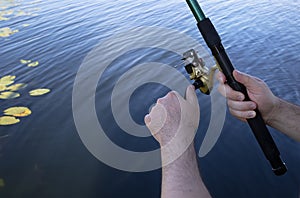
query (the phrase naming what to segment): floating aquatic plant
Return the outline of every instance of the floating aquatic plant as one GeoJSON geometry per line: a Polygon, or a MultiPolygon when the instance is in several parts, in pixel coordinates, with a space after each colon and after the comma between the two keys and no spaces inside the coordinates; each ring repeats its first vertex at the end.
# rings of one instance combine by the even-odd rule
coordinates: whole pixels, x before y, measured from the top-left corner
{"type": "Polygon", "coordinates": [[[31,63],[31,60],[29,60],[21,59],[20,62],[22,64],[26,64],[31,63]]]}
{"type": "Polygon", "coordinates": [[[16,12],[15,16],[18,16],[16,17],[21,16],[28,16],[32,15],[32,13],[26,12],[22,10],[18,10],[20,11],[16,12]]]}
{"type": "Polygon", "coordinates": [[[20,60],[21,64],[27,64],[28,67],[35,67],[39,65],[39,62],[37,61],[32,62],[32,60],[28,60],[22,59],[20,60]]]}
{"type": "Polygon", "coordinates": [[[4,115],[12,116],[17,117],[25,117],[30,115],[31,114],[31,110],[29,108],[25,107],[11,107],[3,111],[4,113],[4,115]]]}
{"type": "Polygon", "coordinates": [[[4,16],[8,15],[12,15],[14,11],[11,9],[7,10],[4,10],[0,12],[0,15],[4,16]]]}
{"type": "MultiPolygon", "coordinates": [[[[6,87],[6,90],[13,91],[17,91],[17,90],[25,88],[27,85],[27,84],[22,83],[19,83],[11,85],[8,87],[6,87]]],[[[1,88],[0,90],[1,92],[1,88]]]]}
{"type": "MultiPolygon", "coordinates": [[[[26,87],[28,84],[21,83],[14,84],[16,76],[8,75],[9,76],[0,77],[0,99],[10,99],[20,97],[20,93],[15,92],[26,87]]],[[[6,1],[6,0],[2,1],[0,0],[0,21],[6,21],[12,18],[22,16],[27,16],[32,15],[32,16],[36,15],[30,12],[34,11],[38,11],[38,8],[29,10],[19,10],[9,9],[12,8],[17,7],[18,3],[10,0],[6,1]]],[[[27,107],[18,106],[16,107],[11,107],[3,111],[4,115],[0,117],[0,125],[10,125],[15,124],[20,122],[20,118],[19,120],[18,117],[23,117],[28,116],[33,112],[27,107]]],[[[0,36],[5,38],[10,36],[20,31],[12,27],[2,27],[0,30],[0,36]]],[[[30,96],[38,96],[43,95],[51,91],[43,88],[44,89],[36,89],[29,92],[30,96]]],[[[20,62],[27,65],[29,67],[37,67],[39,64],[39,62],[30,60],[21,59],[20,62]]],[[[4,186],[4,180],[0,177],[0,188],[4,186]]],[[[22,27],[27,27],[31,25],[23,23],[22,27]]],[[[42,1],[36,1],[37,3],[42,1]]]]}
{"type": "Polygon", "coordinates": [[[16,118],[19,117],[25,117],[30,115],[31,114],[31,110],[27,107],[11,107],[3,111],[4,114],[5,115],[0,117],[0,125],[4,126],[8,125],[12,125],[20,122],[20,119],[16,118]]]}
{"type": "Polygon", "coordinates": [[[9,76],[5,76],[1,78],[0,79],[0,85],[8,86],[9,85],[14,83],[14,78],[15,80],[16,76],[8,75],[9,76]]]}
{"type": "Polygon", "coordinates": [[[12,30],[12,29],[8,27],[3,27],[5,28],[0,28],[0,37],[8,37],[18,32],[20,31],[16,29],[17,30],[12,30]]]}
{"type": "Polygon", "coordinates": [[[43,88],[39,89],[32,90],[28,93],[32,96],[40,96],[46,94],[50,92],[50,89],[43,88]]]}
{"type": "Polygon", "coordinates": [[[3,91],[5,91],[7,87],[4,85],[0,84],[0,92],[3,91]]]}
{"type": "Polygon", "coordinates": [[[0,15],[0,21],[6,21],[10,19],[6,17],[0,15]]]}
{"type": "Polygon", "coordinates": [[[4,91],[6,92],[1,92],[0,95],[0,99],[11,99],[20,97],[20,94],[19,93],[8,91],[4,91]]]}
{"type": "Polygon", "coordinates": [[[23,83],[13,84],[16,77],[17,76],[10,75],[8,75],[1,78],[0,79],[0,99],[9,99],[16,98],[20,96],[20,94],[13,91],[16,91],[20,89],[25,88],[27,85],[23,83]]]}
{"type": "Polygon", "coordinates": [[[4,179],[0,178],[0,188],[3,188],[5,185],[4,179]]]}
{"type": "Polygon", "coordinates": [[[3,10],[5,11],[0,11],[0,21],[6,21],[10,19],[10,18],[7,17],[7,15],[12,15],[13,14],[13,10],[3,10]]]}
{"type": "Polygon", "coordinates": [[[18,119],[12,116],[1,116],[0,119],[0,125],[12,125],[20,122],[20,119],[18,119]]]}
{"type": "Polygon", "coordinates": [[[26,66],[31,67],[35,67],[39,65],[39,62],[37,61],[30,63],[26,66]]]}

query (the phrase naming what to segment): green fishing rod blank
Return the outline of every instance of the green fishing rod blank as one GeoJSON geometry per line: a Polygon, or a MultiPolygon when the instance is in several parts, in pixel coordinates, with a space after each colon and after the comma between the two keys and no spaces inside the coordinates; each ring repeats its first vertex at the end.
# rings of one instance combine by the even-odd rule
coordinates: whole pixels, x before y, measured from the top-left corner
{"type": "Polygon", "coordinates": [[[201,8],[196,0],[187,0],[187,4],[188,4],[193,14],[197,21],[198,22],[199,22],[205,19],[206,18],[201,8]]]}

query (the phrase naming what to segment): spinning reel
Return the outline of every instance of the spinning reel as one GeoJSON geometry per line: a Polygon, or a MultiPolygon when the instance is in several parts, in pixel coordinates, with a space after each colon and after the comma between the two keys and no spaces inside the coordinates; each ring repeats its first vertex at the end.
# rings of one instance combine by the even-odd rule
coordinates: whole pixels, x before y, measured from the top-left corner
{"type": "Polygon", "coordinates": [[[203,94],[209,95],[213,87],[213,82],[214,74],[217,69],[219,69],[218,65],[213,66],[209,69],[207,68],[203,59],[198,57],[198,56],[197,52],[193,49],[191,49],[184,53],[183,54],[183,58],[181,59],[185,61],[185,68],[188,74],[190,75],[190,79],[196,81],[192,84],[195,86],[195,89],[199,89],[203,94]]]}

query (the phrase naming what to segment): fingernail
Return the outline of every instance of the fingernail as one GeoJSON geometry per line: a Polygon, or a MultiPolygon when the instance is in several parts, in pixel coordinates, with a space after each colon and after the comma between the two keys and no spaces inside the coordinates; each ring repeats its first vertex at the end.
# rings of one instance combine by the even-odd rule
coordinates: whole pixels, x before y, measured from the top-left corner
{"type": "Polygon", "coordinates": [[[238,95],[237,99],[241,101],[244,100],[244,96],[242,95],[238,95]]]}
{"type": "Polygon", "coordinates": [[[254,111],[252,111],[248,113],[248,117],[250,118],[254,118],[256,114],[254,111]]]}
{"type": "Polygon", "coordinates": [[[250,108],[255,109],[256,107],[256,103],[255,105],[254,103],[250,105],[250,108]]]}

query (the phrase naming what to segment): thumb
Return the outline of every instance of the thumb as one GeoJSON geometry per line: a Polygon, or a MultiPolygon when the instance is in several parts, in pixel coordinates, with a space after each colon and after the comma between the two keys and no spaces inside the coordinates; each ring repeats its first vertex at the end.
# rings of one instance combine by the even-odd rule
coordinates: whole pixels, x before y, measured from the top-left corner
{"type": "Polygon", "coordinates": [[[149,114],[148,114],[144,117],[144,121],[147,127],[148,125],[149,127],[151,120],[151,118],[149,114]]]}
{"type": "Polygon", "coordinates": [[[256,87],[257,87],[258,83],[256,79],[256,78],[253,77],[249,75],[236,70],[234,70],[233,73],[234,78],[239,82],[243,84],[247,89],[252,89],[256,87]]]}
{"type": "Polygon", "coordinates": [[[187,87],[186,94],[186,100],[192,104],[196,105],[197,104],[198,106],[198,99],[196,94],[195,89],[193,85],[191,85],[187,87]]]}

